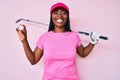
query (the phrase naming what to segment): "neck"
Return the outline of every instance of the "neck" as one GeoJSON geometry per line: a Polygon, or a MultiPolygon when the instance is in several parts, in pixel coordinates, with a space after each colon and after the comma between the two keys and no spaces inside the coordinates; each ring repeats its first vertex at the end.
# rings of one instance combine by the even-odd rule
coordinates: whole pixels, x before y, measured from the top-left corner
{"type": "Polygon", "coordinates": [[[58,33],[62,32],[66,32],[65,28],[58,28],[54,27],[56,28],[52,31],[58,33]]]}

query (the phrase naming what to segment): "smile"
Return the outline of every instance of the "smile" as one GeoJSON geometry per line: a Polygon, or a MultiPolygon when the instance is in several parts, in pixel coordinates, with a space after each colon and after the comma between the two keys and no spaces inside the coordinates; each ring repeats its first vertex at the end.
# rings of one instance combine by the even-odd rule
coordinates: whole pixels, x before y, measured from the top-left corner
{"type": "Polygon", "coordinates": [[[58,23],[62,23],[64,21],[62,19],[58,19],[56,20],[58,23]]]}

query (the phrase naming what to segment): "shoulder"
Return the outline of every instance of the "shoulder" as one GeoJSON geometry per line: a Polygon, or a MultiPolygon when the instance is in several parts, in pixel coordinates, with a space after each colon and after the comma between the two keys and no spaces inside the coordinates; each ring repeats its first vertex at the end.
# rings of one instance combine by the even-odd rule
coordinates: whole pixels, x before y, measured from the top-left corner
{"type": "Polygon", "coordinates": [[[73,31],[70,32],[73,34],[79,34],[77,32],[73,31]]]}
{"type": "Polygon", "coordinates": [[[80,40],[80,36],[78,32],[72,31],[70,32],[73,38],[74,36],[75,38],[80,40]]]}
{"type": "Polygon", "coordinates": [[[41,36],[44,36],[50,33],[48,32],[43,33],[41,36]]]}
{"type": "Polygon", "coordinates": [[[71,31],[70,34],[75,36],[79,36],[77,32],[73,31],[71,31]]]}

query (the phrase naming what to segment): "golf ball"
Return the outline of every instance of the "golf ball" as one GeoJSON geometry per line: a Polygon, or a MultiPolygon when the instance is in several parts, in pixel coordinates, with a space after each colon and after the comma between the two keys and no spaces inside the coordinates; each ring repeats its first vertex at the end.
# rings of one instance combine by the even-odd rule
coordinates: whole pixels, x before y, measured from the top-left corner
{"type": "Polygon", "coordinates": [[[25,27],[20,25],[18,28],[19,30],[23,30],[24,28],[25,27]]]}

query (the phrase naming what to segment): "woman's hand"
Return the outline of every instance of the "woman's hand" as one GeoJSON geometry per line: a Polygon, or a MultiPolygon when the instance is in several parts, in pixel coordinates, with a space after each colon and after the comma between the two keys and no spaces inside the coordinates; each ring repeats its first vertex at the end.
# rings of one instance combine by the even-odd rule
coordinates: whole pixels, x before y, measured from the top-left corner
{"type": "Polygon", "coordinates": [[[20,29],[18,25],[18,28],[16,28],[17,33],[19,38],[21,42],[25,42],[23,41],[27,40],[27,31],[25,25],[21,24],[19,25],[25,27],[21,29],[20,29]]]}
{"type": "Polygon", "coordinates": [[[90,43],[93,44],[97,44],[99,40],[100,34],[99,34],[96,32],[91,32],[89,35],[90,39],[90,43]]]}

